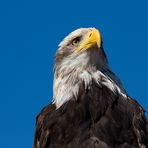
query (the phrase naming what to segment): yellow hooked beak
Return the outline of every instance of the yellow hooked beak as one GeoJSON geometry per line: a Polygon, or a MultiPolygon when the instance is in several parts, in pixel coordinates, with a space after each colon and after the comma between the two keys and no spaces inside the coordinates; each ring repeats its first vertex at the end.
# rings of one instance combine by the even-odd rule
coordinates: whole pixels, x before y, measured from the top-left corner
{"type": "Polygon", "coordinates": [[[88,49],[94,45],[96,44],[98,47],[99,49],[101,46],[101,37],[100,32],[96,29],[94,28],[92,29],[88,32],[84,38],[84,39],[80,45],[76,50],[78,52],[84,51],[88,49]]]}

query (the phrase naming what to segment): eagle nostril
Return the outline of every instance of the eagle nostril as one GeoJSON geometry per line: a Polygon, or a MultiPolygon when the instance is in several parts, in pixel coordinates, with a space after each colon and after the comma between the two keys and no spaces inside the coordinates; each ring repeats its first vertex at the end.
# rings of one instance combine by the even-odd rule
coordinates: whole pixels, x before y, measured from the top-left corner
{"type": "Polygon", "coordinates": [[[91,37],[92,33],[91,34],[90,32],[89,37],[91,37]]]}

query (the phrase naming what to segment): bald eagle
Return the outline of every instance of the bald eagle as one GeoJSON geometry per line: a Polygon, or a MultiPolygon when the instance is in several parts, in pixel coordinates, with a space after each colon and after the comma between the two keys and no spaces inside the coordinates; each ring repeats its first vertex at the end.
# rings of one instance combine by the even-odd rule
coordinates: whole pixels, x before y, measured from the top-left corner
{"type": "Polygon", "coordinates": [[[52,103],[43,108],[37,118],[34,141],[34,148],[148,148],[148,131],[147,122],[144,109],[133,99],[129,97],[120,81],[114,73],[110,70],[105,52],[104,52],[101,34],[96,28],[80,28],[69,34],[59,45],[55,59],[54,74],[53,97],[52,103]]]}

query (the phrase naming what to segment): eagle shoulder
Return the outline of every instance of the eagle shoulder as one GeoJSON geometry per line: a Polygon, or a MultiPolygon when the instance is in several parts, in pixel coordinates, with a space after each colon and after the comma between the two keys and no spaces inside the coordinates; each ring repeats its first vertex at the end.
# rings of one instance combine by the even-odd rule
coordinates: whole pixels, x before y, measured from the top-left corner
{"type": "Polygon", "coordinates": [[[78,95],[78,99],[77,100],[74,98],[70,100],[57,109],[55,105],[51,104],[43,109],[39,115],[37,119],[37,123],[35,137],[34,148],[46,148],[44,147],[53,148],[77,148],[75,147],[84,148],[95,148],[99,147],[104,148],[114,148],[112,147],[122,148],[126,147],[133,148],[137,148],[148,147],[148,133],[146,127],[147,122],[145,117],[143,108],[133,99],[128,97],[125,100],[124,96],[117,93],[112,92],[109,88],[105,86],[101,86],[93,82],[90,89],[85,90],[85,84],[82,85],[78,95]]]}
{"type": "Polygon", "coordinates": [[[38,115],[37,114],[36,121],[36,126],[35,133],[34,144],[34,148],[37,148],[46,147],[47,144],[49,139],[49,129],[47,129],[46,122],[48,123],[48,119],[47,119],[49,115],[52,115],[52,113],[55,109],[56,108],[54,104],[49,104],[48,106],[44,107],[38,115]]]}

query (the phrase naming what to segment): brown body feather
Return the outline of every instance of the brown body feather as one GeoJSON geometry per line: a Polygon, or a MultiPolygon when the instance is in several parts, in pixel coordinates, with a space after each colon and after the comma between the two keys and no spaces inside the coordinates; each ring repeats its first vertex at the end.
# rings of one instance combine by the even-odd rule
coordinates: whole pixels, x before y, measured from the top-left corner
{"type": "Polygon", "coordinates": [[[51,104],[44,108],[38,116],[37,119],[35,135],[34,144],[34,148],[148,148],[148,135],[146,119],[142,107],[134,100],[128,97],[126,98],[117,93],[113,93],[111,90],[104,86],[99,86],[94,81],[89,89],[87,90],[84,89],[84,85],[82,82],[77,100],[74,98],[64,104],[58,109],[56,109],[55,105],[51,104]]]}

